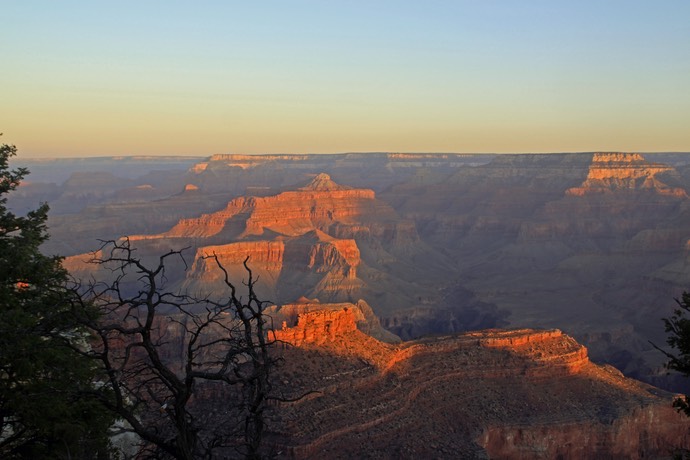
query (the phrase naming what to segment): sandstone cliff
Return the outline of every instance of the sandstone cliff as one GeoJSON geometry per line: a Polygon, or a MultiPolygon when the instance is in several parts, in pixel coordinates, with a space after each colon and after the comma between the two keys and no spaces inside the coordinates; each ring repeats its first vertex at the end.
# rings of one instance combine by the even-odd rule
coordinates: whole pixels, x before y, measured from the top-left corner
{"type": "MultiPolygon", "coordinates": [[[[384,263],[393,269],[386,277],[396,278],[401,275],[406,278],[409,292],[391,290],[390,300],[378,299],[384,306],[398,302],[397,297],[404,298],[417,289],[415,278],[434,278],[438,274],[429,268],[419,275],[415,258],[430,256],[434,251],[422,242],[412,221],[401,219],[392,208],[376,198],[373,190],[353,188],[336,183],[327,173],[315,174],[305,185],[273,195],[234,198],[220,211],[181,220],[167,232],[129,237],[145,253],[151,248],[169,245],[175,247],[190,246],[196,253],[191,271],[182,282],[184,287],[197,290],[222,288],[221,278],[202,257],[215,252],[223,265],[227,264],[234,279],[243,280],[243,266],[235,255],[222,255],[226,252],[234,254],[242,250],[249,259],[249,265],[256,263],[259,276],[258,292],[265,298],[282,303],[304,295],[330,302],[354,301],[373,291],[388,291],[380,288],[389,283],[376,280],[380,273],[375,267],[384,263]],[[284,248],[273,255],[283,260],[270,268],[264,267],[265,256],[262,252],[266,242],[274,242],[284,248]],[[358,269],[363,266],[362,276],[358,269]]],[[[429,292],[430,288],[421,288],[421,292],[429,292]]]]}
{"type": "MultiPolygon", "coordinates": [[[[422,186],[409,181],[392,187],[378,196],[391,203],[405,217],[415,221],[421,240],[443,250],[454,259],[453,276],[462,289],[472,293],[485,312],[492,312],[499,326],[503,320],[515,327],[560,327],[588,342],[596,359],[608,362],[637,376],[647,375],[656,382],[663,357],[650,348],[648,341],[665,342],[659,318],[671,313],[672,298],[687,288],[688,270],[686,244],[690,230],[687,171],[659,162],[668,156],[615,153],[585,153],[550,155],[508,155],[495,157],[490,163],[471,168],[458,168],[444,180],[422,186]],[[596,344],[592,339],[622,327],[630,328],[630,334],[596,344]]],[[[456,303],[467,299],[454,293],[425,305],[423,300],[412,307],[380,312],[384,324],[406,339],[428,332],[431,327],[449,332],[458,330],[458,314],[451,314],[456,303]]],[[[676,163],[688,160],[686,155],[676,155],[676,163]]]]}

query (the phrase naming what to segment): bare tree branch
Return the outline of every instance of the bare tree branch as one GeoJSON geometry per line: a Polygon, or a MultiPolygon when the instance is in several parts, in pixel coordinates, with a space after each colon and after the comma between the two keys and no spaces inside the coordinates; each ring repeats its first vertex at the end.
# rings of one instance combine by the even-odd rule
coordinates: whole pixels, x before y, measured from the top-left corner
{"type": "Polygon", "coordinates": [[[99,362],[103,371],[100,396],[104,405],[124,420],[143,441],[140,454],[144,458],[169,458],[184,459],[237,457],[259,458],[264,428],[264,411],[271,397],[270,371],[277,361],[270,355],[269,324],[264,314],[268,302],[259,300],[254,289],[256,281],[246,259],[243,264],[247,274],[242,296],[216,255],[209,256],[223,274],[228,296],[220,300],[165,291],[166,270],[173,261],[181,261],[187,267],[181,250],[171,250],[163,254],[150,266],[140,258],[128,238],[103,242],[91,260],[112,275],[110,281],[91,280],[88,285],[78,285],[80,302],[96,304],[102,313],[102,318],[80,318],[92,332],[94,339],[89,350],[83,352],[99,362]],[[223,392],[224,407],[221,419],[209,415],[208,406],[213,403],[205,392],[223,392]]]}

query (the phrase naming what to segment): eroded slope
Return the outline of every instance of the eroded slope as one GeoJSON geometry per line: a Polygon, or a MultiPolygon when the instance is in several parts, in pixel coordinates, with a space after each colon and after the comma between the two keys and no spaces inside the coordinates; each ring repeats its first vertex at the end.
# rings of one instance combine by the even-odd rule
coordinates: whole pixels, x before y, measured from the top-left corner
{"type": "Polygon", "coordinates": [[[276,333],[281,340],[298,346],[285,345],[285,367],[281,370],[279,390],[289,397],[311,390],[318,391],[294,403],[281,403],[272,414],[270,441],[283,456],[302,458],[655,458],[670,454],[670,446],[690,446],[689,421],[671,409],[671,394],[626,378],[610,367],[601,367],[589,362],[586,349],[561,331],[493,330],[409,342],[396,346],[381,343],[353,328],[351,310],[303,313],[297,326],[276,333]]]}

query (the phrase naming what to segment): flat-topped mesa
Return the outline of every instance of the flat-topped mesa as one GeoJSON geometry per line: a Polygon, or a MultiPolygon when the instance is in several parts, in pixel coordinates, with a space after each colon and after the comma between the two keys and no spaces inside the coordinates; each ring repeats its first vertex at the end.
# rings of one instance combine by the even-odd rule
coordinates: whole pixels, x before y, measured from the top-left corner
{"type": "Polygon", "coordinates": [[[592,194],[610,193],[617,190],[651,190],[659,194],[683,197],[687,194],[683,189],[670,187],[656,178],[658,174],[675,171],[672,167],[661,164],[648,162],[640,153],[594,153],[587,177],[580,186],[571,188],[566,191],[566,195],[577,196],[592,194]]]}
{"type": "MultiPolygon", "coordinates": [[[[332,302],[322,303],[317,299],[309,299],[304,296],[291,303],[287,303],[280,306],[274,305],[265,310],[265,314],[271,317],[276,325],[282,324],[282,332],[278,331],[282,338],[300,336],[299,332],[288,332],[288,330],[297,327],[301,316],[326,311],[348,311],[341,320],[348,322],[352,318],[357,329],[373,340],[388,343],[400,343],[400,338],[384,329],[371,308],[365,301],[361,299],[354,303],[348,302],[332,302]]],[[[354,329],[348,325],[341,329],[336,328],[336,332],[350,332],[354,329]]],[[[357,340],[350,335],[347,340],[350,349],[357,340]]],[[[302,341],[296,342],[291,339],[285,342],[295,345],[306,343],[302,341]]],[[[310,324],[310,320],[305,316],[302,324],[310,324]]]]}
{"type": "Polygon", "coordinates": [[[185,275],[184,285],[190,289],[206,290],[211,289],[223,289],[223,274],[214,260],[209,260],[209,256],[216,256],[221,265],[228,271],[234,281],[245,279],[247,274],[243,264],[248,258],[248,265],[258,279],[257,288],[264,297],[279,302],[293,299],[297,296],[306,294],[330,301],[344,301],[356,297],[363,284],[357,277],[357,267],[361,264],[359,248],[354,240],[342,240],[331,237],[324,233],[315,230],[297,237],[288,237],[278,236],[270,240],[246,240],[223,244],[201,246],[197,248],[191,268],[185,275]]]}
{"type": "Polygon", "coordinates": [[[284,268],[284,260],[285,246],[283,241],[275,240],[271,241],[257,241],[239,242],[221,245],[204,246],[197,248],[190,270],[186,271],[186,275],[183,284],[185,289],[210,292],[216,290],[223,293],[226,288],[224,283],[225,273],[219,268],[218,263],[227,271],[229,278],[241,288],[240,280],[246,280],[247,274],[244,264],[245,260],[252,271],[258,293],[265,298],[275,298],[276,281],[284,268]]]}
{"type": "Polygon", "coordinates": [[[310,271],[321,273],[336,271],[349,278],[356,277],[356,267],[361,263],[359,250],[354,240],[342,240],[329,237],[324,234],[325,239],[312,239],[307,237],[269,240],[243,241],[219,245],[202,246],[197,249],[194,259],[194,265],[198,264],[206,257],[216,255],[222,264],[234,265],[242,264],[247,257],[251,266],[258,264],[280,270],[284,264],[289,264],[293,270],[310,271]],[[287,253],[288,260],[284,260],[287,253]]]}
{"type": "Polygon", "coordinates": [[[579,374],[593,365],[588,358],[587,349],[571,337],[556,329],[548,330],[519,329],[515,330],[490,329],[478,331],[468,332],[459,335],[421,339],[408,342],[392,356],[386,367],[389,372],[401,363],[423,355],[425,361],[437,359],[450,360],[452,355],[456,357],[470,349],[475,349],[485,357],[462,361],[461,366],[467,374],[487,378],[497,379],[520,375],[528,378],[539,379],[560,377],[579,374]],[[497,353],[490,350],[501,351],[497,353]]]}
{"type": "Polygon", "coordinates": [[[280,351],[286,354],[284,376],[275,384],[291,394],[299,394],[307,389],[318,390],[318,394],[293,405],[277,406],[282,412],[276,419],[275,438],[282,451],[295,458],[359,458],[365,453],[376,458],[389,456],[392,447],[420,458],[456,458],[461,451],[473,458],[665,458],[670,446],[688,446],[690,420],[672,410],[670,394],[625,377],[611,368],[588,362],[577,344],[571,338],[557,330],[487,330],[452,336],[438,336],[381,348],[353,330],[352,320],[342,311],[300,314],[297,327],[275,332],[288,343],[301,343],[303,347],[286,347],[280,351]],[[564,365],[565,357],[572,363],[578,358],[584,363],[580,370],[564,365]],[[321,342],[319,353],[313,348],[321,342]]]}

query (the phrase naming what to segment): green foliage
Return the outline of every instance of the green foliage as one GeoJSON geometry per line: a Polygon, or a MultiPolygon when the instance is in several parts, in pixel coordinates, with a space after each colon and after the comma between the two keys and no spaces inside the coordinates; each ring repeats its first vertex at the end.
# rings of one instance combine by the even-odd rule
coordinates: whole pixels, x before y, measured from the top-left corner
{"type": "MultiPolygon", "coordinates": [[[[74,319],[74,293],[67,288],[68,274],[62,267],[60,258],[44,256],[38,248],[48,238],[46,226],[48,207],[46,203],[24,216],[17,216],[7,209],[7,194],[16,188],[28,171],[22,168],[9,170],[9,159],[16,154],[16,147],[3,144],[0,148],[0,458],[95,458],[106,452],[108,427],[112,419],[89,394],[93,392],[93,381],[96,370],[92,361],[82,356],[79,347],[85,345],[85,335],[74,319]]],[[[79,312],[90,315],[94,312],[79,312]]]]}
{"type": "MultiPolygon", "coordinates": [[[[666,332],[670,334],[667,340],[667,344],[677,352],[673,353],[664,352],[670,360],[666,363],[667,368],[684,374],[690,377],[690,319],[686,315],[690,314],[690,293],[684,292],[680,300],[676,299],[677,307],[671,317],[663,319],[666,332]]],[[[677,399],[674,403],[674,407],[690,416],[690,399],[687,395],[683,398],[677,399]]]]}

